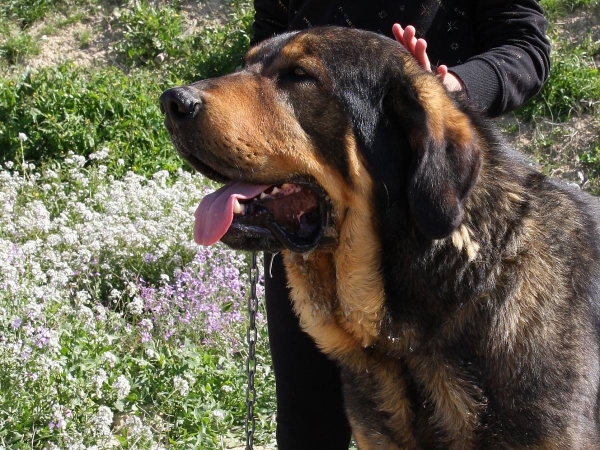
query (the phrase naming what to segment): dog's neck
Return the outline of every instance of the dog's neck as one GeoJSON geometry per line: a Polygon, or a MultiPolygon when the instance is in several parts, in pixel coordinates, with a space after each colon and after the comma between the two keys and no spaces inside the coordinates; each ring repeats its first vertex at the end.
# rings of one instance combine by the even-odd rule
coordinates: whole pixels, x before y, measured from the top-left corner
{"type": "MultiPolygon", "coordinates": [[[[518,238],[508,235],[510,228],[519,229],[505,221],[507,217],[517,219],[522,203],[526,201],[518,177],[513,174],[489,173],[485,167],[480,176],[499,181],[479,184],[488,188],[475,188],[465,206],[465,221],[447,238],[437,241],[429,241],[418,235],[418,231],[405,219],[390,222],[392,230],[384,230],[372,219],[373,211],[369,196],[357,195],[351,210],[347,210],[339,232],[338,246],[333,250],[317,251],[307,254],[298,254],[286,251],[284,257],[295,310],[305,331],[312,336],[325,353],[357,363],[356,351],[393,339],[397,350],[399,341],[405,343],[406,350],[416,348],[429,327],[443,330],[446,320],[460,310],[462,315],[467,314],[473,298],[466,298],[464,292],[473,293],[473,285],[485,286],[495,282],[489,277],[502,261],[490,259],[491,249],[506,245],[506,239],[517,242],[518,238]],[[389,314],[402,317],[403,328],[388,329],[386,317],[389,314]],[[384,279],[402,280],[402,272],[408,273],[401,289],[385,286],[384,279]],[[386,291],[403,292],[402,298],[386,298],[386,291]],[[391,261],[398,261],[397,254],[403,254],[401,266],[391,261]],[[482,209],[490,213],[485,218],[480,215],[482,209]],[[500,234],[490,235],[489,230],[500,230],[500,234]],[[438,255],[450,255],[441,260],[438,255]],[[444,270],[439,270],[439,264],[444,265],[444,270]],[[503,223],[490,223],[501,219],[503,223]]],[[[485,296],[483,290],[476,295],[485,296]]],[[[399,211],[398,216],[407,215],[399,211]]]]}
{"type": "MultiPolygon", "coordinates": [[[[297,254],[287,251],[283,253],[295,311],[298,315],[303,329],[310,334],[324,352],[333,356],[345,358],[357,350],[373,345],[380,333],[381,322],[384,316],[385,292],[381,269],[381,242],[373,219],[371,196],[356,192],[355,196],[349,203],[353,205],[352,209],[345,210],[343,219],[338,216],[338,244],[335,249],[327,251],[318,250],[308,254],[297,254]]],[[[371,191],[369,177],[363,177],[363,185],[356,188],[371,191]]]]}

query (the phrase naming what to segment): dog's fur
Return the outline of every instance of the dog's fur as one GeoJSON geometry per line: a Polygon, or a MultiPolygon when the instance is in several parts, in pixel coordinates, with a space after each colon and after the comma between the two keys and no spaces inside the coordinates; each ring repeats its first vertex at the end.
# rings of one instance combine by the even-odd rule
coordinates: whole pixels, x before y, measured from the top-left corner
{"type": "Polygon", "coordinates": [[[342,368],[347,411],[359,449],[537,449],[600,449],[600,214],[596,199],[539,174],[526,159],[507,147],[465,100],[447,92],[436,77],[424,71],[398,43],[372,33],[347,29],[321,28],[276,37],[250,50],[241,72],[167,91],[161,99],[175,146],[191,164],[211,178],[264,184],[303,179],[319,186],[326,194],[330,221],[315,249],[290,251],[274,237],[246,240],[232,239],[230,245],[283,251],[294,307],[303,327],[342,368]]]}

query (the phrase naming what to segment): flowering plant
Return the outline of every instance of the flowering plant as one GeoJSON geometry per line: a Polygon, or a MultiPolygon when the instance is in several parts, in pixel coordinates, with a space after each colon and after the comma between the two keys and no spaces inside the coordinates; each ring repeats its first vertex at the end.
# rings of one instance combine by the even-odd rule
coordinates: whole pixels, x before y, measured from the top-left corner
{"type": "MultiPolygon", "coordinates": [[[[192,211],[205,191],[206,180],[181,170],[173,177],[162,171],[149,178],[129,173],[119,180],[108,174],[102,163],[107,151],[101,150],[87,158],[71,154],[61,163],[39,169],[27,162],[17,170],[12,162],[0,168],[0,416],[0,448],[30,443],[37,448],[107,448],[118,444],[133,448],[157,448],[168,445],[220,448],[227,437],[240,439],[245,409],[244,345],[245,319],[240,312],[247,293],[246,256],[220,246],[198,248],[191,240],[192,211]]],[[[266,357],[264,317],[258,316],[262,336],[259,351],[259,404],[270,417],[261,421],[263,437],[272,433],[272,377],[266,357]]]]}

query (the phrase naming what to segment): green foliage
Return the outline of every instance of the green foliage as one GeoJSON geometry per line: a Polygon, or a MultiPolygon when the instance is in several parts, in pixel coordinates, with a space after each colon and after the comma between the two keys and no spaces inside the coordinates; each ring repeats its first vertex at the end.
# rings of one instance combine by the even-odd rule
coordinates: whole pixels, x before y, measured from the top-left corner
{"type": "Polygon", "coordinates": [[[50,11],[54,9],[64,1],[61,0],[5,0],[0,3],[0,16],[4,16],[19,23],[21,27],[25,28],[43,17],[50,11]]]}
{"type": "Polygon", "coordinates": [[[600,4],[600,0],[540,0],[540,4],[544,9],[546,16],[552,20],[554,20],[558,17],[566,14],[580,8],[592,8],[600,4]]]}
{"type": "Polygon", "coordinates": [[[4,41],[0,46],[0,58],[5,60],[10,64],[16,64],[21,62],[26,57],[39,54],[40,46],[38,42],[28,33],[21,30],[11,30],[7,35],[4,41]]]}
{"type": "Polygon", "coordinates": [[[591,191],[596,195],[600,195],[600,179],[598,178],[600,175],[600,129],[597,129],[598,137],[589,149],[582,152],[579,156],[580,162],[592,173],[592,182],[591,191]]]}
{"type": "Polygon", "coordinates": [[[70,9],[79,5],[95,5],[99,0],[2,0],[0,3],[0,23],[4,20],[9,20],[17,24],[23,29],[29,28],[34,23],[44,18],[49,14],[59,12],[69,16],[70,9]]]}
{"type": "Polygon", "coordinates": [[[600,91],[600,75],[593,58],[600,53],[600,42],[594,42],[589,38],[580,45],[555,43],[551,58],[551,71],[549,79],[540,92],[532,101],[520,109],[519,113],[529,119],[544,116],[557,120],[567,120],[572,114],[595,113],[599,111],[600,91]]]}
{"type": "MultiPolygon", "coordinates": [[[[56,67],[45,68],[33,73],[26,70],[21,76],[0,79],[0,161],[14,160],[23,155],[26,160],[40,163],[63,159],[69,151],[82,155],[88,155],[105,147],[111,149],[108,169],[117,176],[128,170],[149,175],[162,168],[172,172],[181,166],[181,162],[174,151],[163,125],[163,118],[158,106],[158,97],[167,87],[231,71],[239,64],[242,55],[248,46],[251,17],[249,4],[237,1],[230,19],[225,26],[205,28],[198,33],[185,38],[181,37],[181,17],[172,6],[153,7],[147,4],[122,12],[126,38],[121,48],[133,66],[127,73],[116,67],[82,68],[69,63],[56,67]],[[161,67],[148,66],[154,59],[157,51],[167,54],[167,62],[161,67]],[[25,133],[29,139],[21,155],[21,143],[17,139],[18,133],[25,133]]],[[[25,33],[21,33],[24,39],[32,39],[25,33]]]]}
{"type": "Polygon", "coordinates": [[[184,28],[183,17],[173,8],[169,6],[154,6],[146,1],[142,1],[133,7],[115,11],[115,18],[114,26],[122,30],[123,38],[115,46],[115,51],[126,57],[128,63],[134,65],[144,65],[153,62],[155,57],[162,52],[170,57],[179,57],[182,53],[182,47],[189,45],[189,38],[182,35],[184,28]]]}
{"type": "Polygon", "coordinates": [[[234,70],[240,63],[242,57],[249,45],[253,13],[247,0],[236,0],[231,3],[232,12],[227,23],[221,26],[206,26],[196,30],[184,30],[183,18],[174,6],[165,5],[157,7],[143,1],[135,8],[121,11],[118,20],[113,26],[122,30],[123,40],[114,47],[130,66],[147,66],[160,65],[163,72],[174,74],[179,78],[186,81],[221,75],[234,70]],[[155,61],[160,54],[161,61],[155,61]]]}
{"type": "Polygon", "coordinates": [[[20,143],[16,138],[20,131],[29,137],[24,156],[26,160],[40,162],[64,158],[69,151],[86,156],[104,147],[118,148],[118,152],[111,152],[112,158],[107,164],[117,175],[129,167],[139,173],[152,173],[162,168],[172,171],[180,167],[181,163],[173,150],[163,125],[163,118],[158,106],[158,98],[161,92],[173,83],[166,80],[160,84],[152,72],[136,71],[126,74],[116,68],[86,69],[77,67],[72,64],[65,64],[58,67],[43,69],[36,73],[27,72],[19,79],[0,80],[0,139],[1,161],[14,160],[20,149],[20,143]]]}

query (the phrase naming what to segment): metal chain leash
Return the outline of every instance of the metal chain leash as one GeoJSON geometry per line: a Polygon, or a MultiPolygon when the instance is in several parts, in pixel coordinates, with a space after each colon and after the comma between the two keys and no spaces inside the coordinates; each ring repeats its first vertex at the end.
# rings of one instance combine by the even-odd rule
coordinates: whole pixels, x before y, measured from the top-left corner
{"type": "Polygon", "coordinates": [[[257,366],[256,357],[256,344],[258,336],[256,325],[256,315],[258,307],[258,299],[256,293],[256,288],[259,276],[257,264],[257,254],[254,250],[251,254],[251,262],[249,271],[250,287],[250,294],[248,297],[248,307],[249,323],[247,333],[248,355],[246,365],[247,380],[246,399],[246,405],[247,409],[245,422],[246,442],[246,450],[253,450],[253,444],[255,429],[254,407],[256,400],[256,391],[254,381],[257,366]]]}

